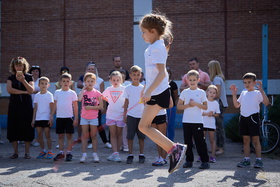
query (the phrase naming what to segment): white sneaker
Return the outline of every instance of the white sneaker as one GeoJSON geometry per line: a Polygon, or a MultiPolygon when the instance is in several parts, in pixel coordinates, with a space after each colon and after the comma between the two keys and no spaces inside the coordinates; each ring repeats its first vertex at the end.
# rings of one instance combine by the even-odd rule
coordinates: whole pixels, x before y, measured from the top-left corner
{"type": "Polygon", "coordinates": [[[116,156],[113,152],[108,158],[107,156],[107,160],[110,161],[114,161],[115,160],[115,156],[116,156]]]}
{"type": "Polygon", "coordinates": [[[32,142],[32,146],[37,147],[40,145],[36,140],[32,142]]]}
{"type": "Polygon", "coordinates": [[[83,155],[80,160],[80,163],[84,163],[86,159],[87,156],[85,155],[83,155]]]}
{"type": "Polygon", "coordinates": [[[88,147],[88,149],[92,149],[92,144],[89,144],[88,147]]]}
{"type": "Polygon", "coordinates": [[[111,149],[112,147],[112,146],[108,141],[105,145],[106,148],[111,149]]]}
{"type": "Polygon", "coordinates": [[[121,158],[120,158],[119,154],[116,154],[114,160],[116,162],[121,162],[121,158]]]}
{"type": "Polygon", "coordinates": [[[59,145],[56,145],[56,149],[59,149],[59,145]]]}
{"type": "Polygon", "coordinates": [[[96,153],[94,154],[93,152],[93,162],[95,163],[99,163],[99,158],[97,154],[96,153]]]}
{"type": "Polygon", "coordinates": [[[124,153],[125,152],[128,152],[130,150],[127,148],[123,148],[124,153]]]}

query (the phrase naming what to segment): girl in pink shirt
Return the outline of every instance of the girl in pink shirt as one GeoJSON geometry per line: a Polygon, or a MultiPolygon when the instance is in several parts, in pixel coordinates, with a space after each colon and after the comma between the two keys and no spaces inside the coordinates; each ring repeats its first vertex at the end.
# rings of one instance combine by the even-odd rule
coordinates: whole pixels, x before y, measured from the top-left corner
{"type": "Polygon", "coordinates": [[[85,162],[87,155],[86,150],[88,137],[90,136],[92,140],[93,150],[93,161],[95,162],[99,162],[99,158],[96,152],[97,150],[97,142],[96,135],[98,123],[98,111],[103,109],[103,103],[102,99],[101,94],[99,91],[94,88],[94,86],[96,82],[96,78],[95,74],[91,73],[86,73],[84,77],[84,80],[85,86],[81,91],[78,96],[78,100],[82,102],[81,117],[80,126],[81,124],[82,130],[82,151],[83,153],[80,162],[83,163],[85,162]],[[90,129],[90,134],[88,131],[89,127],[90,129]]]}

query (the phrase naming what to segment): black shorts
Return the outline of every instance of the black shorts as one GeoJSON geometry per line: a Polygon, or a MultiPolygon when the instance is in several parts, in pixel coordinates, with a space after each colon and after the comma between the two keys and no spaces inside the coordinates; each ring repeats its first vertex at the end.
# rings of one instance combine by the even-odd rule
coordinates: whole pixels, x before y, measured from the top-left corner
{"type": "Polygon", "coordinates": [[[157,116],[153,119],[152,124],[156,124],[157,125],[162,124],[167,122],[166,117],[166,115],[161,115],[157,116]]]}
{"type": "Polygon", "coordinates": [[[133,140],[136,133],[137,133],[138,139],[145,139],[145,135],[139,130],[138,126],[141,118],[136,118],[128,115],[127,118],[127,139],[129,140],[133,140]]]}
{"type": "Polygon", "coordinates": [[[247,117],[241,116],[240,117],[239,121],[240,135],[243,136],[258,136],[260,135],[259,131],[260,123],[259,117],[259,113],[255,113],[247,117]]]}
{"type": "Polygon", "coordinates": [[[48,120],[35,120],[34,128],[35,127],[36,128],[37,127],[41,127],[45,128],[46,127],[50,127],[49,122],[48,120]]]}
{"type": "Polygon", "coordinates": [[[215,129],[207,128],[203,128],[204,131],[215,131],[215,129]]]}
{"type": "Polygon", "coordinates": [[[168,109],[166,108],[169,108],[170,100],[170,90],[169,88],[167,89],[158,95],[151,96],[150,102],[149,100],[147,103],[149,105],[153,105],[158,104],[160,107],[168,109]]]}
{"type": "Polygon", "coordinates": [[[65,134],[63,133],[69,134],[73,134],[74,132],[73,119],[71,118],[56,118],[56,133],[59,134],[65,134]]]}

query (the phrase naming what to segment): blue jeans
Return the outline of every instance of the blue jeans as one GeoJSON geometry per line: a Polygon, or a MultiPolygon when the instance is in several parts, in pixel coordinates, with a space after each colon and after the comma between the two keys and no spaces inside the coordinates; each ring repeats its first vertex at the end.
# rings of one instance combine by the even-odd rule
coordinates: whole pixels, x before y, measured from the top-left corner
{"type": "Polygon", "coordinates": [[[168,123],[167,128],[167,137],[172,141],[174,140],[175,132],[175,126],[176,110],[176,106],[173,107],[168,109],[167,110],[168,123]]]}

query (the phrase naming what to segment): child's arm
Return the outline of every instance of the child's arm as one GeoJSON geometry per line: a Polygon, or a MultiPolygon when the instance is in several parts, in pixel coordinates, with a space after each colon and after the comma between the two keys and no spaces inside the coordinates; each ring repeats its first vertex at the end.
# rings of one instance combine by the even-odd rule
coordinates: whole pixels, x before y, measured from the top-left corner
{"type": "Polygon", "coordinates": [[[189,103],[189,104],[191,107],[196,106],[201,109],[206,110],[207,110],[207,101],[206,101],[201,104],[196,102],[191,99],[189,103]]]}
{"type": "Polygon", "coordinates": [[[179,98],[177,105],[177,109],[179,110],[183,110],[187,108],[192,107],[188,104],[184,104],[184,101],[179,98]]]}
{"type": "Polygon", "coordinates": [[[150,86],[149,89],[148,87],[142,98],[142,100],[144,103],[148,102],[151,98],[151,94],[153,90],[155,90],[165,77],[166,75],[165,64],[156,64],[156,66],[158,70],[159,73],[157,75],[153,82],[150,86]]]}
{"type": "Polygon", "coordinates": [[[78,101],[81,102],[82,101],[85,88],[86,87],[83,87],[78,96],[78,101]]]}
{"type": "Polygon", "coordinates": [[[51,117],[53,117],[56,111],[57,107],[57,100],[54,100],[53,109],[51,112],[51,117]]]}
{"type": "Polygon", "coordinates": [[[124,115],[123,120],[126,124],[127,120],[127,110],[129,102],[129,101],[126,97],[124,104],[124,115]]]}
{"type": "Polygon", "coordinates": [[[75,101],[73,101],[74,117],[75,116],[74,122],[74,126],[77,126],[78,124],[78,107],[77,100],[75,101]]]}
{"type": "Polygon", "coordinates": [[[263,102],[265,106],[268,106],[269,104],[269,100],[263,89],[262,84],[262,82],[260,81],[258,81],[259,85],[257,85],[257,87],[261,93],[263,98],[263,102]]]}
{"type": "Polygon", "coordinates": [[[34,103],[33,116],[32,122],[31,125],[34,129],[34,127],[35,121],[37,109],[38,108],[38,104],[36,103],[34,103]]]}
{"type": "Polygon", "coordinates": [[[233,97],[232,97],[233,99],[233,103],[235,108],[239,108],[240,106],[240,104],[237,100],[237,93],[238,89],[234,84],[230,86],[230,89],[232,93],[233,97]]]}
{"type": "Polygon", "coordinates": [[[54,126],[53,125],[53,115],[51,114],[55,113],[53,111],[55,106],[56,105],[52,102],[51,101],[49,105],[51,113],[49,123],[50,127],[54,126]]]}

